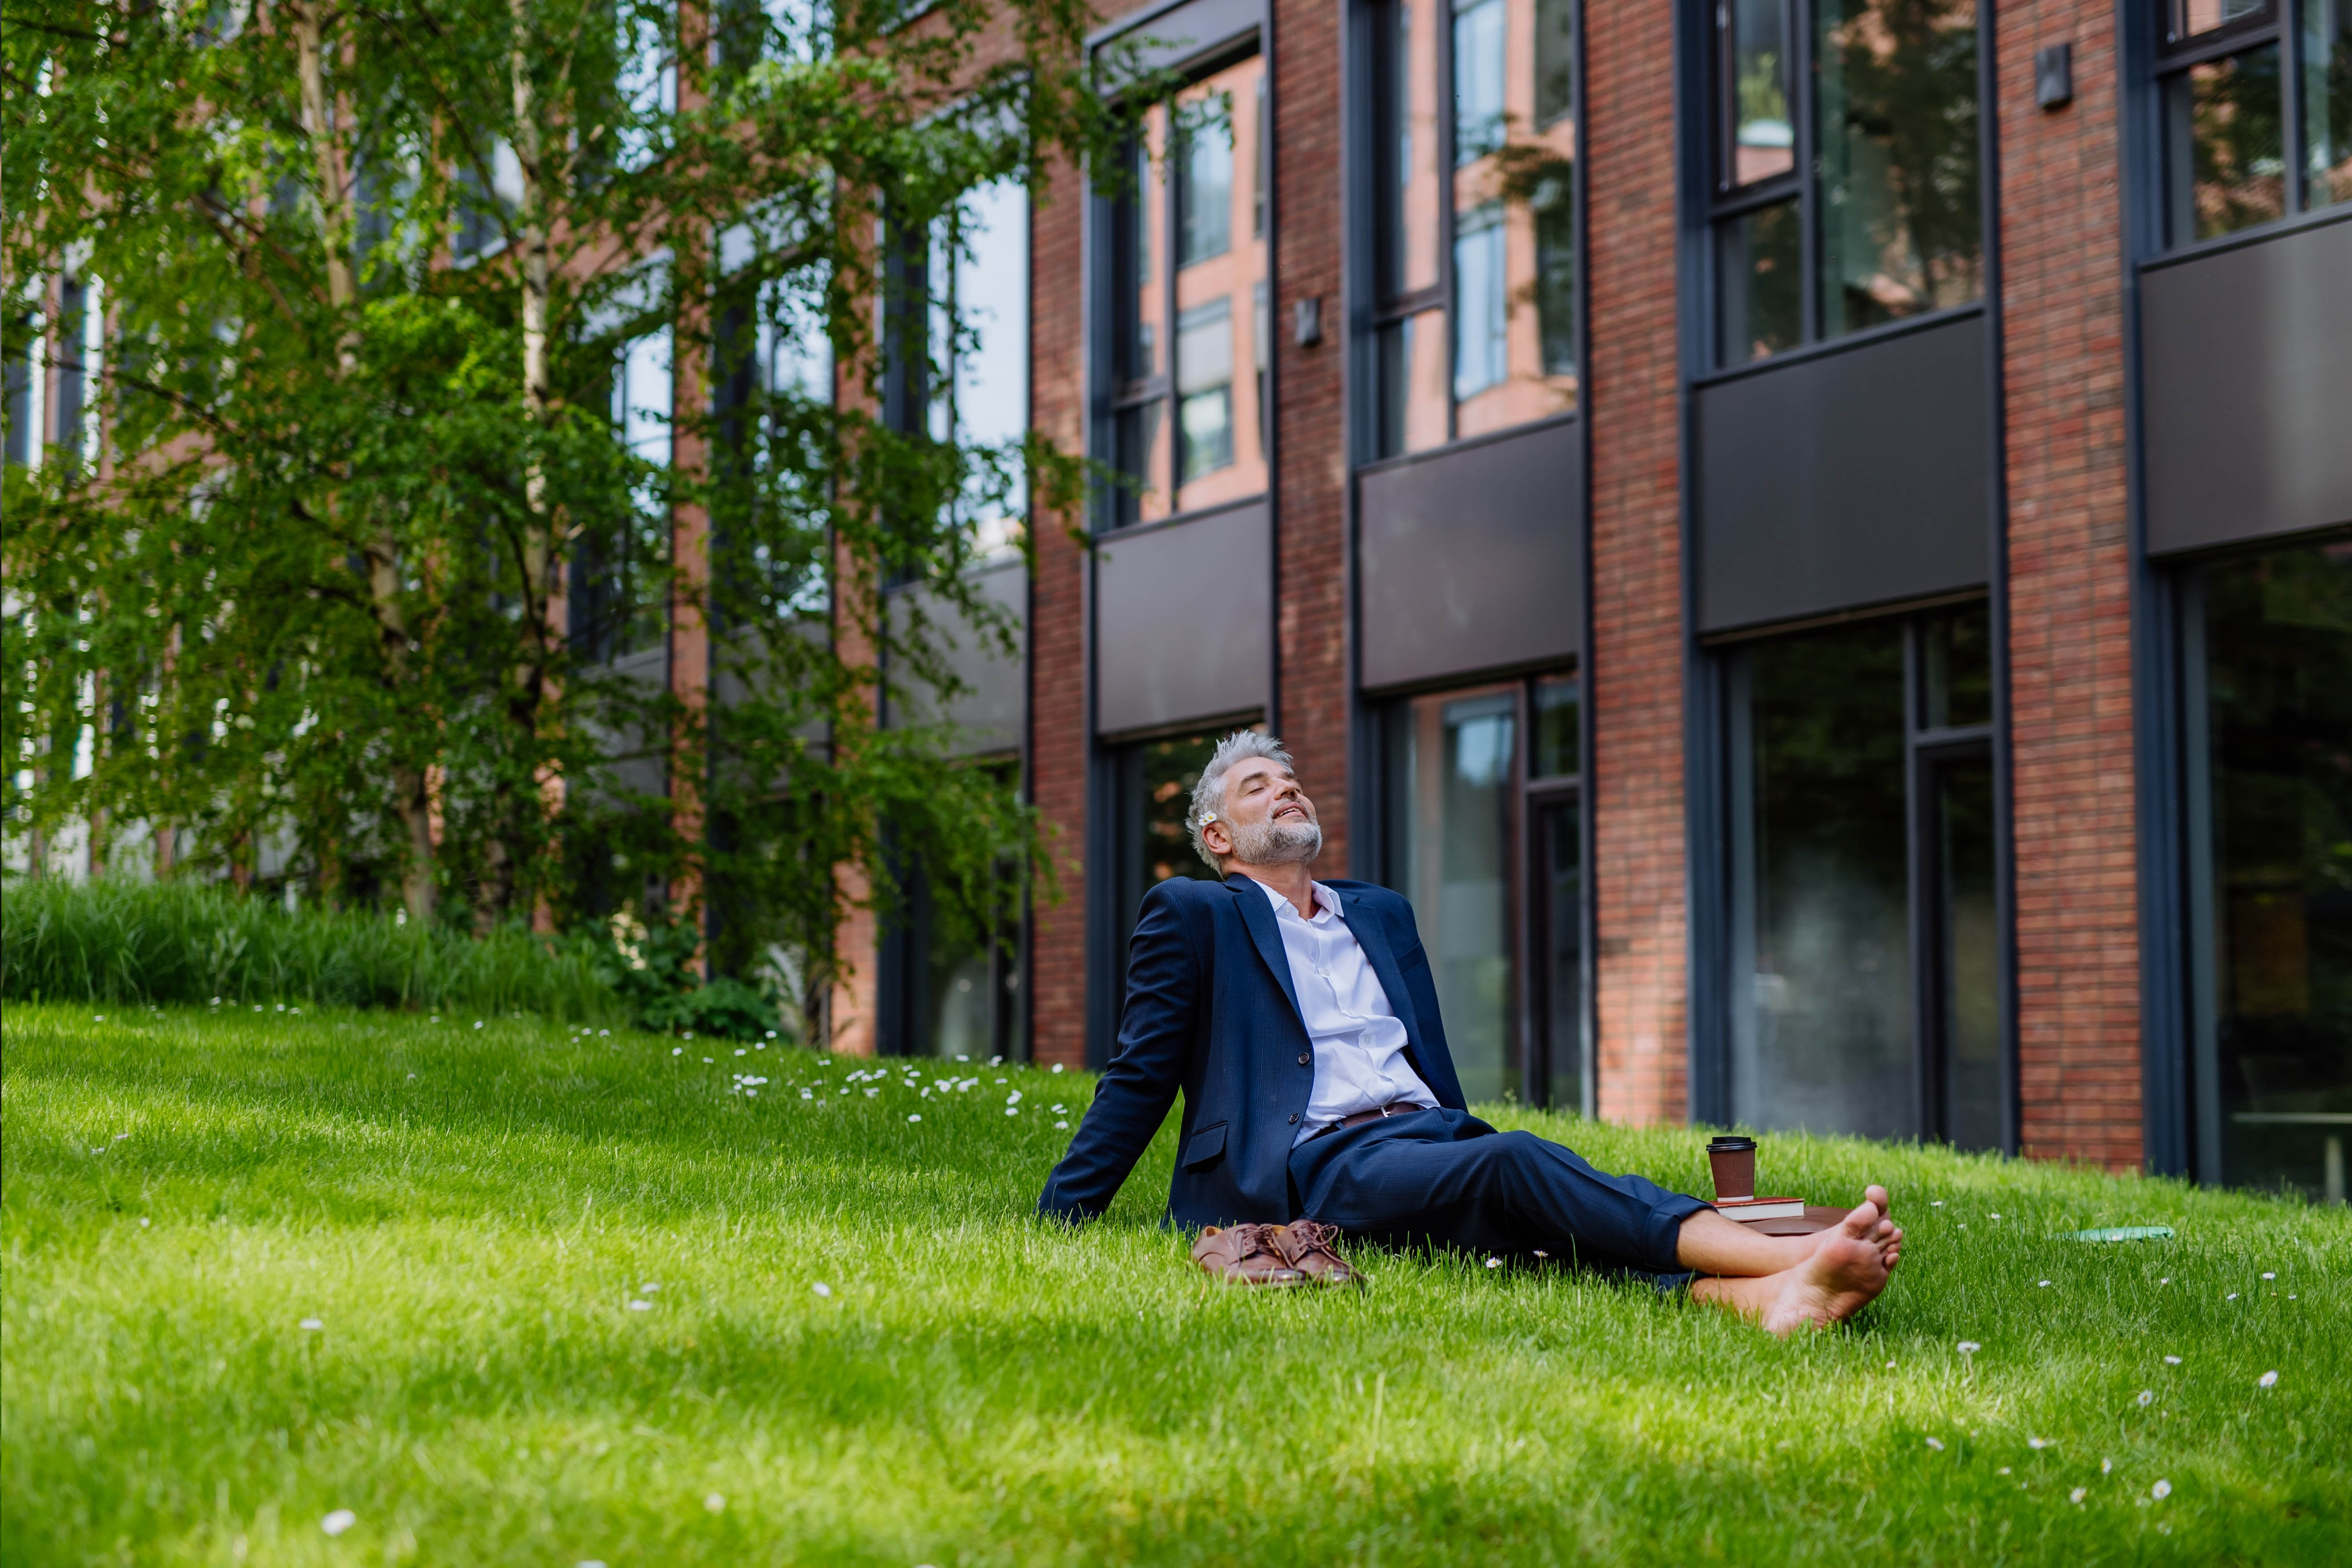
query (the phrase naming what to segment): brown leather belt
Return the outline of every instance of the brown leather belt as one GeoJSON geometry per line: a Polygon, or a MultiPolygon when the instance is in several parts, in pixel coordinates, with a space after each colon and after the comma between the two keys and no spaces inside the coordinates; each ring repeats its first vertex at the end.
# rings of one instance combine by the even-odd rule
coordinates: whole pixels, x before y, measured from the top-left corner
{"type": "Polygon", "coordinates": [[[1377,1109],[1354,1113],[1325,1126],[1309,1134],[1306,1141],[1310,1142],[1332,1132],[1394,1116],[1400,1116],[1428,1109],[1414,1102],[1398,1101],[1377,1109]]]}

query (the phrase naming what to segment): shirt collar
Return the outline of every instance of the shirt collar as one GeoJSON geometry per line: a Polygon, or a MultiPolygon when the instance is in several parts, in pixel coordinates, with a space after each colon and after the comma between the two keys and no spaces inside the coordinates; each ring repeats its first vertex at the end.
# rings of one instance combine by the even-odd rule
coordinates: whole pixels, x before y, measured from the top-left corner
{"type": "MultiPolygon", "coordinates": [[[[1318,912],[1327,912],[1337,918],[1342,918],[1339,902],[1335,893],[1321,882],[1310,883],[1318,912]]],[[[1254,879],[1244,878],[1258,887],[1275,907],[1277,916],[1286,909],[1295,918],[1299,918],[1296,909],[1286,896],[1267,884],[1254,879]]]]}

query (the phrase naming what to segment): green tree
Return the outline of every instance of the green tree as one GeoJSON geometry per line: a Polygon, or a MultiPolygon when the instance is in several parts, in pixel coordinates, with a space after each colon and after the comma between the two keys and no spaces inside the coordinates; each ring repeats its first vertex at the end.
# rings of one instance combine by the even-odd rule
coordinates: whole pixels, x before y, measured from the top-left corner
{"type": "MultiPolygon", "coordinates": [[[[8,832],[33,836],[79,817],[104,839],[139,824],[172,832],[183,863],[238,873],[280,841],[331,903],[396,892],[410,916],[496,923],[542,907],[574,921],[625,902],[712,921],[722,965],[782,942],[823,972],[849,888],[890,896],[881,824],[950,907],[981,914],[1006,857],[1035,858],[1035,825],[995,775],[956,764],[942,730],[875,724],[875,685],[886,668],[950,685],[931,624],[883,614],[885,586],[916,584],[986,636],[1008,630],[968,585],[973,542],[951,524],[954,498],[1008,494],[1024,471],[1040,513],[1069,506],[1081,471],[1038,444],[982,449],[892,429],[879,409],[877,222],[919,233],[969,189],[1110,146],[1122,131],[1083,68],[1084,0],[940,0],[901,26],[904,0],[673,7],[669,0],[59,0],[16,10],[5,37],[5,289],[26,301],[69,274],[104,325],[87,374],[98,461],[60,446],[7,476],[5,731],[8,832]],[[665,349],[676,374],[671,408],[615,417],[616,368],[665,349]],[[708,668],[647,681],[620,654],[667,636],[688,650],[707,632],[708,668]],[[795,380],[755,372],[777,343],[848,373],[795,380]],[[1009,17],[1020,58],[982,68],[977,40],[1009,17]]],[[[5,352],[23,357],[40,312],[10,312],[5,352]]]]}

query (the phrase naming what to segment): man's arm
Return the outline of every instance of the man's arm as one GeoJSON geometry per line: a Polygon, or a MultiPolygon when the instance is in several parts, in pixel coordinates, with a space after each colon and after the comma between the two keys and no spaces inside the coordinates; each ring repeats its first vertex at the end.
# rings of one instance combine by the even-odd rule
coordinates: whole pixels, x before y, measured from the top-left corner
{"type": "Polygon", "coordinates": [[[1050,1175],[1039,1201],[1039,1210],[1074,1221],[1098,1215],[1110,1203],[1164,1120],[1180,1089],[1202,999],[1199,964],[1171,883],[1162,883],[1147,894],[1130,947],[1127,998],[1115,1058],[1106,1069],[1067,1152],[1050,1175]]]}

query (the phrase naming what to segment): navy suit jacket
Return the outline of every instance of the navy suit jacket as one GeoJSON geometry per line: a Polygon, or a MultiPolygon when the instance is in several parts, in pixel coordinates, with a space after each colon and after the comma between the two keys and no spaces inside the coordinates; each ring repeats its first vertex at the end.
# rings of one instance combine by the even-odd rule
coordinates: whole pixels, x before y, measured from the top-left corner
{"type": "MultiPolygon", "coordinates": [[[[1128,995],[1115,1055],[1066,1155],[1049,1177],[1038,1204],[1041,1211],[1073,1220],[1094,1217],[1108,1205],[1182,1091],[1183,1115],[1167,1215],[1180,1226],[1288,1221],[1297,1216],[1286,1166],[1313,1086],[1313,1058],[1272,903],[1260,885],[1238,875],[1224,883],[1171,878],[1146,894],[1130,947],[1128,995]]],[[[1442,1030],[1433,978],[1408,900],[1367,882],[1326,881],[1407,1034],[1411,1064],[1444,1108],[1466,1110],[1442,1030]]]]}

